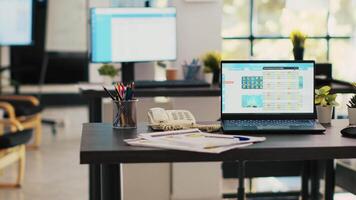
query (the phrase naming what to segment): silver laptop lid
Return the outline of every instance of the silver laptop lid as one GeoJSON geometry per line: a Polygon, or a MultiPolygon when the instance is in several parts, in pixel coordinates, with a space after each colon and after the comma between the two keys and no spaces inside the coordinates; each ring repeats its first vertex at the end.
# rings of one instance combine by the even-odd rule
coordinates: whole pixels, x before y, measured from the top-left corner
{"type": "Polygon", "coordinates": [[[221,76],[221,86],[222,90],[221,109],[222,119],[311,119],[315,118],[314,95],[314,83],[315,65],[314,61],[222,61],[221,66],[222,71],[221,76]]]}

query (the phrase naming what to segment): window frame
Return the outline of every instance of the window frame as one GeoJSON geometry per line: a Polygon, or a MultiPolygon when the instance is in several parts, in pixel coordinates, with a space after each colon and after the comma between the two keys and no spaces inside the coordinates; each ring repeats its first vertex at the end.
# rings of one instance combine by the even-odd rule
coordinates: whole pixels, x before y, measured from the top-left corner
{"type": "MultiPolygon", "coordinates": [[[[256,36],[253,29],[254,25],[254,11],[255,13],[254,5],[254,1],[256,0],[249,0],[249,35],[245,36],[222,36],[222,39],[226,41],[229,40],[234,40],[232,41],[241,40],[248,40],[250,43],[250,50],[249,54],[250,56],[254,56],[254,44],[255,40],[262,40],[266,39],[271,40],[287,40],[291,39],[287,36],[281,36],[283,35],[275,36],[256,36]]],[[[326,35],[313,36],[309,36],[305,37],[308,39],[319,40],[326,40],[326,57],[327,61],[330,61],[330,41],[333,40],[350,40],[352,36],[346,36],[330,35],[329,30],[328,21],[329,23],[330,13],[330,6],[328,6],[327,13],[326,35]]]]}

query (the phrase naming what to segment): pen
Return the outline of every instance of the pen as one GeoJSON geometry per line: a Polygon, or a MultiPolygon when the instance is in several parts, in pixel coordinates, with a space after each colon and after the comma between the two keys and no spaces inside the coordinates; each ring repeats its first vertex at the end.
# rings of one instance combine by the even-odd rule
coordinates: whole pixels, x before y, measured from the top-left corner
{"type": "Polygon", "coordinates": [[[220,135],[212,136],[214,135],[210,135],[205,137],[214,138],[219,138],[234,139],[239,139],[241,141],[246,141],[250,140],[250,138],[241,136],[229,136],[225,135],[225,136],[220,135]]]}
{"type": "Polygon", "coordinates": [[[104,89],[109,96],[115,101],[115,97],[103,86],[104,89]]]}

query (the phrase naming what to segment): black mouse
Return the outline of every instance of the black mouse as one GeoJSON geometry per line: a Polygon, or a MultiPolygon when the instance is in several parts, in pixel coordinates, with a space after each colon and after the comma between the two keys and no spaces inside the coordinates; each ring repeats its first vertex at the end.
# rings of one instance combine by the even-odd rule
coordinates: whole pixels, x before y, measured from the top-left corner
{"type": "Polygon", "coordinates": [[[345,137],[356,138],[356,127],[347,127],[341,130],[341,134],[345,137]]]}

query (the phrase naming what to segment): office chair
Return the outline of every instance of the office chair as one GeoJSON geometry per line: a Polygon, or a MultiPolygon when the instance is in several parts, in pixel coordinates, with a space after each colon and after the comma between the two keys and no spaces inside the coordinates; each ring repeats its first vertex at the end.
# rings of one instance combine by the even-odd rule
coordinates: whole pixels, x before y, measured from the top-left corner
{"type": "MultiPolygon", "coordinates": [[[[43,110],[43,106],[39,104],[39,100],[41,99],[42,95],[40,92],[37,96],[37,99],[35,100],[36,97],[28,96],[20,94],[20,82],[12,79],[10,81],[14,88],[14,95],[4,97],[0,96],[0,101],[4,100],[8,102],[14,106],[15,110],[16,116],[21,116],[38,115],[43,110]],[[25,103],[22,99],[26,99],[32,101],[32,105],[25,103]],[[14,97],[16,99],[10,99],[14,97]]],[[[11,70],[11,73],[29,72],[34,70],[32,66],[25,65],[21,67],[0,67],[0,77],[3,72],[7,70],[11,70]]],[[[43,84],[48,62],[48,58],[46,53],[43,60],[41,71],[39,83],[39,87],[41,88],[43,84]]],[[[44,124],[50,125],[53,135],[57,132],[56,128],[57,122],[53,120],[47,119],[41,119],[41,122],[44,124]]],[[[2,78],[0,78],[0,94],[2,94],[2,78]]],[[[39,128],[35,128],[36,132],[36,136],[41,134],[39,128]]],[[[40,141],[35,143],[34,147],[39,147],[40,141]]]]}
{"type": "Polygon", "coordinates": [[[5,118],[11,121],[16,121],[20,123],[23,128],[28,129],[34,129],[34,141],[32,145],[29,146],[32,148],[37,148],[41,145],[42,134],[41,113],[43,109],[39,103],[38,99],[32,96],[10,95],[0,95],[0,106],[5,112],[5,118]]]}
{"type": "Polygon", "coordinates": [[[21,187],[24,178],[25,170],[25,154],[26,150],[25,145],[30,139],[32,135],[32,129],[27,129],[23,130],[23,128],[20,123],[15,120],[10,119],[8,120],[0,120],[0,126],[10,126],[10,131],[6,133],[0,133],[0,170],[1,170],[13,163],[18,162],[17,177],[15,183],[0,183],[0,188],[12,188],[21,187]]]}

